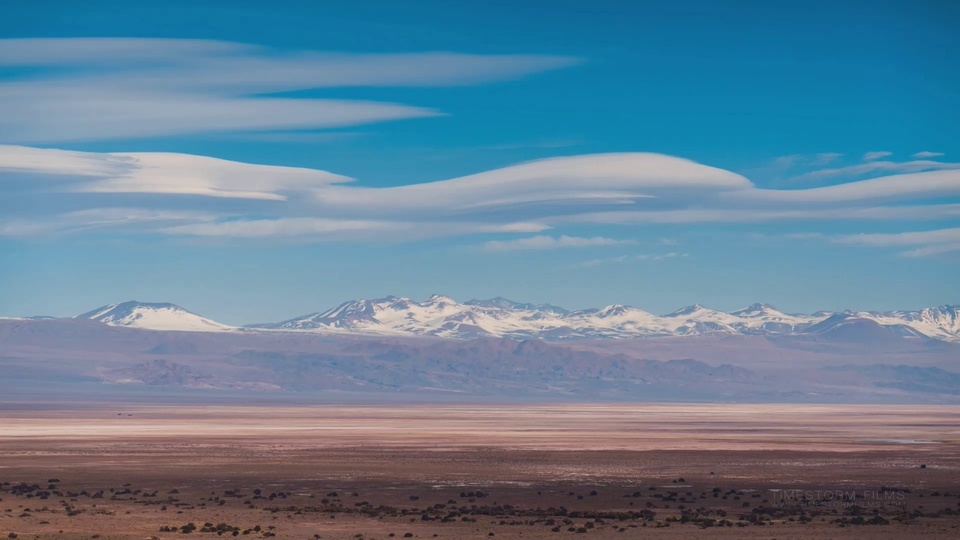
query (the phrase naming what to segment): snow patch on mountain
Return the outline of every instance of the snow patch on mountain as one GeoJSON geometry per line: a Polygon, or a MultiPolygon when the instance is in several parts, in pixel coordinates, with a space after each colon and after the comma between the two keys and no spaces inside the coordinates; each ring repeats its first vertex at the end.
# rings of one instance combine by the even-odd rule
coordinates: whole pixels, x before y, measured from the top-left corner
{"type": "Polygon", "coordinates": [[[95,320],[109,325],[153,330],[170,331],[216,332],[231,331],[233,327],[221,324],[188,311],[176,305],[168,303],[149,303],[134,301],[129,301],[118,304],[110,304],[77,316],[74,318],[95,320]]]}
{"type": "Polygon", "coordinates": [[[304,330],[382,335],[417,335],[459,338],[472,338],[484,336],[524,339],[535,338],[553,340],[592,338],[617,338],[696,335],[722,333],[737,335],[770,335],[826,332],[828,326],[846,325],[858,321],[875,323],[877,332],[900,336],[960,341],[959,306],[945,306],[920,310],[883,313],[847,311],[843,313],[819,312],[813,315],[787,314],[767,304],[756,304],[730,312],[717,311],[698,305],[689,306],[661,317],[635,307],[616,304],[597,309],[571,311],[552,305],[519,303],[500,297],[487,300],[471,300],[461,304],[446,296],[434,295],[423,301],[393,296],[369,300],[365,299],[346,302],[335,308],[272,324],[253,326],[260,329],[304,330]]]}

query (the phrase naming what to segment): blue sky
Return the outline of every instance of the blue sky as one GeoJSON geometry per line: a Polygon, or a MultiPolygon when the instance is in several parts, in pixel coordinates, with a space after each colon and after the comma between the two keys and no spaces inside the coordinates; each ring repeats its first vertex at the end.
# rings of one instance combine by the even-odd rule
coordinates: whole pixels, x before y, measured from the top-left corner
{"type": "Polygon", "coordinates": [[[694,302],[725,310],[764,300],[786,311],[911,308],[959,301],[956,276],[960,254],[960,78],[954,64],[960,48],[960,8],[949,2],[521,2],[486,2],[475,7],[446,2],[275,3],[266,11],[261,2],[38,2],[7,7],[0,23],[0,271],[0,315],[73,315],[105,303],[125,300],[170,301],[229,324],[283,319],[360,296],[448,294],[460,300],[497,295],[576,308],[626,302],[660,314],[694,302]]]}

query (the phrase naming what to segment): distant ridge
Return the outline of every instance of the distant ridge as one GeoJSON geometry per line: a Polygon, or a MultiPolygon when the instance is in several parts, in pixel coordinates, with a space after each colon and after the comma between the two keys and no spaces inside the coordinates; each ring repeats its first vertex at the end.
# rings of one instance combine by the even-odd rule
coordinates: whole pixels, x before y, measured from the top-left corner
{"type": "Polygon", "coordinates": [[[874,339],[878,334],[960,341],[960,306],[947,305],[914,311],[879,312],[849,311],[841,313],[819,312],[813,315],[783,313],[769,304],[758,303],[730,312],[716,311],[697,304],[660,316],[635,307],[616,304],[602,308],[572,311],[555,305],[522,303],[500,297],[459,303],[449,297],[436,294],[422,301],[397,296],[349,301],[329,310],[312,313],[277,323],[252,325],[247,328],[275,330],[329,332],[381,335],[420,335],[467,339],[486,336],[554,340],[684,336],[720,333],[735,335],[776,335],[831,332],[854,321],[867,321],[843,332],[849,339],[874,339]]]}
{"type": "Polygon", "coordinates": [[[829,312],[821,311],[811,315],[783,313],[771,305],[758,303],[730,312],[713,310],[697,304],[663,315],[656,315],[635,307],[617,304],[601,308],[571,311],[555,305],[522,303],[500,297],[460,303],[447,296],[435,294],[421,301],[395,296],[347,301],[334,308],[274,323],[257,324],[239,328],[219,323],[169,303],[128,302],[107,305],[75,317],[94,320],[113,326],[169,331],[217,332],[234,331],[289,331],[390,336],[416,335],[463,339],[495,337],[557,341],[579,339],[618,339],[648,337],[692,336],[708,334],[775,336],[796,334],[819,335],[853,341],[898,337],[960,341],[960,305],[946,305],[913,311],[872,312],[862,311],[829,312]]]}
{"type": "Polygon", "coordinates": [[[75,317],[79,319],[90,319],[110,325],[154,330],[175,331],[213,332],[230,331],[232,327],[208,319],[188,311],[176,305],[168,303],[150,303],[135,301],[129,301],[123,303],[106,305],[75,317]]]}

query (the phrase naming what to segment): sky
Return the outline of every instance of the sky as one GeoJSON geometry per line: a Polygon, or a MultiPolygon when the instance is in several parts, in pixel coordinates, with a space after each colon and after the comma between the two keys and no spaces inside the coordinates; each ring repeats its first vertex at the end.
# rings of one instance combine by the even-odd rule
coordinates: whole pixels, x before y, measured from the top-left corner
{"type": "Polygon", "coordinates": [[[789,312],[850,309],[891,310],[960,303],[960,95],[960,4],[946,1],[719,2],[705,1],[338,2],[166,1],[40,1],[6,3],[0,21],[0,316],[75,315],[105,304],[131,300],[171,302],[229,325],[275,321],[328,308],[346,300],[394,295],[422,298],[437,292],[462,300],[497,296],[581,308],[621,303],[663,314],[693,303],[727,311],[762,301],[789,312]]]}

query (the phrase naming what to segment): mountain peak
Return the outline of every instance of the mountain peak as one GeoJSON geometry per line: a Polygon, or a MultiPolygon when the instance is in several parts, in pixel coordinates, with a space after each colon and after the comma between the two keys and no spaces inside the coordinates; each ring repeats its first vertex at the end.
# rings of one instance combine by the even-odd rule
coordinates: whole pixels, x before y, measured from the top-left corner
{"type": "Polygon", "coordinates": [[[475,306],[485,308],[505,309],[510,310],[537,311],[557,315],[567,314],[568,310],[562,307],[550,304],[543,304],[523,303],[514,301],[501,296],[497,296],[486,300],[474,299],[464,302],[465,306],[475,306]]]}
{"type": "Polygon", "coordinates": [[[152,303],[133,300],[120,303],[106,305],[89,312],[76,316],[77,319],[90,319],[110,325],[153,330],[216,332],[230,330],[230,327],[200,316],[172,303],[152,303]]]}
{"type": "Polygon", "coordinates": [[[772,305],[763,303],[754,303],[747,307],[730,312],[730,314],[740,316],[746,316],[766,314],[780,314],[780,311],[772,305]]]}
{"type": "MultiPolygon", "coordinates": [[[[844,335],[855,337],[877,326],[877,335],[890,332],[907,337],[924,336],[945,341],[960,341],[960,308],[952,304],[909,311],[875,312],[865,311],[819,312],[813,315],[785,314],[768,304],[758,303],[730,312],[716,311],[697,304],[685,307],[667,315],[659,316],[626,304],[612,304],[602,308],[570,311],[547,304],[519,303],[500,296],[485,300],[470,300],[462,304],[442,294],[433,294],[422,302],[395,296],[347,301],[331,309],[276,323],[253,325],[249,328],[388,335],[413,335],[458,338],[492,337],[497,338],[557,340],[584,338],[629,338],[710,334],[771,335],[812,334],[830,328],[831,335],[839,335],[833,327],[844,328],[844,335]]],[[[202,317],[172,303],[152,303],[133,300],[104,306],[76,317],[98,321],[109,325],[158,330],[218,332],[235,329],[202,317]]]]}
{"type": "Polygon", "coordinates": [[[457,302],[451,298],[447,296],[440,294],[435,293],[429,296],[425,302],[425,303],[442,304],[440,303],[453,304],[457,304],[457,302]]]}
{"type": "Polygon", "coordinates": [[[702,305],[698,304],[693,304],[693,305],[684,307],[677,310],[665,316],[674,317],[682,316],[691,315],[698,312],[707,310],[702,305]]]}

